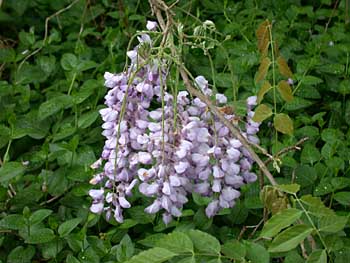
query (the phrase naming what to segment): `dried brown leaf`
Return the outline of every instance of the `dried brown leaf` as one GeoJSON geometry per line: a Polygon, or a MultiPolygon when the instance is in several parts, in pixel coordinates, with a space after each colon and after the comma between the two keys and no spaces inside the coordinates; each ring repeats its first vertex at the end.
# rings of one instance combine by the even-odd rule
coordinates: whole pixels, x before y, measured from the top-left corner
{"type": "Polygon", "coordinates": [[[268,48],[269,44],[269,31],[271,27],[270,21],[266,20],[265,21],[261,23],[256,31],[256,34],[258,42],[258,48],[260,52],[264,55],[268,54],[267,53],[268,48]]]}
{"type": "Polygon", "coordinates": [[[260,64],[256,77],[256,83],[258,83],[264,79],[265,79],[267,72],[271,63],[270,59],[268,57],[264,57],[261,61],[260,64]]]}
{"type": "Polygon", "coordinates": [[[277,88],[282,98],[287,102],[289,102],[293,100],[293,97],[292,90],[288,82],[284,80],[283,80],[279,82],[277,88]]]}
{"type": "Polygon", "coordinates": [[[277,63],[280,74],[288,78],[292,78],[293,76],[293,74],[288,65],[286,61],[283,57],[279,56],[277,59],[277,63]]]}
{"type": "Polygon", "coordinates": [[[269,81],[265,81],[261,87],[257,95],[257,102],[260,103],[263,99],[264,95],[272,88],[271,83],[270,85],[269,81]]]}

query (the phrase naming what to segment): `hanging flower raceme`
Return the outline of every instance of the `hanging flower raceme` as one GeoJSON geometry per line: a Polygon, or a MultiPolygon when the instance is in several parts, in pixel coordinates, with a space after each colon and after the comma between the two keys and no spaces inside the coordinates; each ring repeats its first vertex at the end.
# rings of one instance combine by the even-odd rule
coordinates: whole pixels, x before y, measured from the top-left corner
{"type": "MultiPolygon", "coordinates": [[[[239,188],[244,184],[254,182],[257,176],[251,172],[253,161],[249,153],[222,122],[209,111],[206,104],[198,98],[190,99],[187,91],[182,91],[177,94],[171,94],[166,90],[167,66],[165,61],[148,56],[144,49],[152,47],[152,41],[149,35],[144,34],[137,38],[140,43],[134,50],[126,52],[131,61],[128,71],[119,74],[105,73],[105,86],[110,89],[105,97],[106,108],[99,111],[104,122],[102,134],[106,139],[101,158],[92,165],[92,169],[99,169],[103,164],[102,171],[94,176],[90,183],[99,187],[88,192],[93,200],[90,210],[94,213],[106,212],[107,219],[113,216],[119,222],[123,222],[122,210],[131,207],[128,197],[136,186],[141,194],[152,199],[150,204],[144,211],[152,214],[162,211],[163,221],[167,224],[175,217],[180,217],[183,206],[188,200],[188,196],[194,192],[212,198],[206,209],[207,216],[212,217],[222,208],[232,208],[240,195],[239,188]],[[158,109],[153,105],[161,105],[158,109]]],[[[256,103],[256,96],[247,99],[247,114],[245,128],[240,132],[251,142],[258,143],[257,133],[260,125],[253,121],[253,107],[256,103]]],[[[195,85],[207,96],[213,96],[213,91],[209,88],[208,81],[202,76],[195,78],[195,85]]],[[[224,94],[215,94],[216,106],[225,106],[227,99],[224,94]]],[[[147,22],[148,30],[156,30],[157,26],[156,22],[147,22]]],[[[233,120],[237,117],[232,114],[224,114],[228,120],[233,120]]]]}

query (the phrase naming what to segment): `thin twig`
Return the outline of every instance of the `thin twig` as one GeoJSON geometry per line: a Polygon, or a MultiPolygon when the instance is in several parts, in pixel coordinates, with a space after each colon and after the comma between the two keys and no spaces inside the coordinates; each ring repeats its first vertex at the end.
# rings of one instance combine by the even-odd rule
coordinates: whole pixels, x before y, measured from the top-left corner
{"type": "Polygon", "coordinates": [[[42,44],[39,48],[35,50],[22,60],[22,61],[19,65],[17,72],[19,72],[24,63],[31,57],[40,52],[45,45],[48,37],[48,28],[49,20],[57,16],[66,11],[76,4],[76,3],[80,1],[81,0],[76,0],[64,8],[59,10],[45,19],[45,29],[44,38],[42,42],[42,44]]]}
{"type": "Polygon", "coordinates": [[[265,165],[267,165],[273,160],[278,158],[287,153],[291,151],[298,151],[302,148],[298,147],[310,138],[307,137],[303,137],[305,138],[300,139],[295,145],[289,146],[281,150],[271,158],[265,161],[265,165]]]}
{"type": "Polygon", "coordinates": [[[326,24],[325,28],[325,32],[327,32],[329,25],[334,15],[336,9],[338,5],[339,0],[337,0],[334,5],[331,15],[329,18],[329,19],[326,24]]]}

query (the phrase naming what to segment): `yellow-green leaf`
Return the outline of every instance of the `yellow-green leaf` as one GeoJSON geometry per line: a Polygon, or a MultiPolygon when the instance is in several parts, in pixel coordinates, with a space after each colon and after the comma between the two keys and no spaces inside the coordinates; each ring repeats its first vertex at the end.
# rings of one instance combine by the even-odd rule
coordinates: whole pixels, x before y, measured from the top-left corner
{"type": "Polygon", "coordinates": [[[282,191],[286,193],[293,194],[297,193],[300,189],[300,185],[296,184],[279,184],[281,185],[277,185],[277,188],[282,191]]]}
{"type": "Polygon", "coordinates": [[[286,61],[283,57],[279,56],[277,59],[277,63],[280,74],[288,78],[292,78],[293,76],[293,74],[288,65],[286,61]]]}
{"type": "Polygon", "coordinates": [[[284,252],[289,251],[293,249],[299,244],[309,235],[310,235],[313,230],[313,228],[309,227],[310,226],[299,224],[301,225],[296,225],[291,227],[277,235],[270,245],[268,251],[273,253],[274,252],[284,252]]]}
{"type": "Polygon", "coordinates": [[[279,82],[277,88],[282,98],[287,102],[289,102],[293,100],[293,96],[291,87],[290,86],[287,81],[283,80],[279,82]]]}
{"type": "Polygon", "coordinates": [[[293,126],[293,122],[287,114],[281,113],[280,114],[276,114],[276,115],[274,118],[274,125],[276,130],[284,134],[289,134],[289,135],[293,134],[293,130],[294,130],[293,126]]]}
{"type": "Polygon", "coordinates": [[[261,61],[260,64],[256,77],[256,83],[258,83],[264,79],[265,79],[267,73],[270,65],[271,63],[270,59],[268,57],[264,57],[261,61]]]}
{"type": "Polygon", "coordinates": [[[293,208],[289,208],[291,209],[285,209],[272,216],[265,224],[260,234],[260,237],[271,238],[275,236],[277,234],[283,229],[294,223],[297,219],[299,219],[303,212],[301,210],[293,208]]]}
{"type": "Polygon", "coordinates": [[[272,87],[270,83],[268,82],[270,81],[265,81],[261,87],[257,95],[257,101],[259,104],[262,100],[264,96],[272,87]]]}
{"type": "Polygon", "coordinates": [[[261,122],[263,121],[272,115],[272,111],[270,107],[264,104],[261,104],[256,108],[255,113],[253,117],[253,121],[257,122],[261,122]]]}

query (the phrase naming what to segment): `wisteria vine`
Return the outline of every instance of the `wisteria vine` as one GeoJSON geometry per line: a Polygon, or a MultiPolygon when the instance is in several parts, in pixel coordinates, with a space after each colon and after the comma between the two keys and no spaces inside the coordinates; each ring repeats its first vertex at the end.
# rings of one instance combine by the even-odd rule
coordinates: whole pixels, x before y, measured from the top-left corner
{"type": "MultiPolygon", "coordinates": [[[[234,206],[242,185],[256,181],[257,177],[251,170],[254,161],[247,150],[222,122],[210,112],[206,104],[198,98],[190,98],[187,91],[181,91],[176,94],[172,94],[166,90],[166,80],[168,76],[168,67],[166,61],[148,56],[145,47],[151,48],[153,44],[149,34],[142,34],[138,39],[140,43],[133,50],[126,52],[131,62],[126,71],[118,74],[105,73],[105,86],[110,89],[105,97],[106,108],[99,111],[103,120],[103,136],[107,137],[100,159],[91,166],[96,170],[103,165],[101,172],[96,174],[90,182],[94,185],[100,185],[100,189],[91,189],[88,194],[94,199],[90,209],[94,213],[106,212],[107,220],[113,215],[117,222],[123,222],[122,210],[131,207],[128,197],[136,186],[142,195],[151,198],[152,204],[145,208],[145,212],[152,214],[162,211],[163,220],[166,225],[175,217],[180,217],[184,204],[188,202],[188,195],[194,192],[212,199],[205,209],[207,217],[213,217],[222,208],[230,208],[234,206]]],[[[256,136],[260,125],[252,120],[254,113],[253,108],[256,104],[256,96],[247,98],[247,114],[244,126],[241,130],[242,135],[249,141],[258,144],[259,140],[256,136]]],[[[207,81],[203,76],[197,76],[194,84],[207,96],[213,99],[216,106],[224,109],[228,99],[222,94],[214,94],[207,81]]],[[[225,118],[230,121],[236,120],[235,113],[223,111],[225,118]]],[[[147,26],[148,31],[157,30],[157,23],[148,21],[147,26]]]]}

